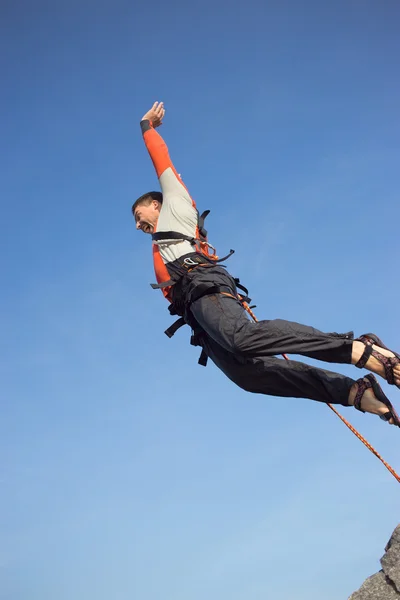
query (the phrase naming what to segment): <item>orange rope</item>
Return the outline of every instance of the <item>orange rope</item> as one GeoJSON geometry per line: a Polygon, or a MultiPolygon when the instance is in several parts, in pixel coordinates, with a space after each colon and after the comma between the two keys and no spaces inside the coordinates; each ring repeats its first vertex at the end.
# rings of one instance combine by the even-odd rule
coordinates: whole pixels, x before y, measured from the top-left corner
{"type": "MultiPolygon", "coordinates": [[[[396,480],[400,483],[400,477],[397,473],[381,456],[367,440],[345,419],[332,405],[328,403],[327,405],[342,421],[365,446],[379,459],[396,480]]],[[[241,299],[241,301],[245,309],[250,315],[255,322],[259,322],[257,318],[246,302],[241,299]]],[[[283,356],[286,360],[289,360],[287,356],[284,353],[283,356]]]]}
{"type": "Polygon", "coordinates": [[[365,438],[345,419],[331,404],[328,404],[329,407],[356,436],[383,464],[398,482],[400,483],[400,476],[396,472],[381,456],[365,438]]]}

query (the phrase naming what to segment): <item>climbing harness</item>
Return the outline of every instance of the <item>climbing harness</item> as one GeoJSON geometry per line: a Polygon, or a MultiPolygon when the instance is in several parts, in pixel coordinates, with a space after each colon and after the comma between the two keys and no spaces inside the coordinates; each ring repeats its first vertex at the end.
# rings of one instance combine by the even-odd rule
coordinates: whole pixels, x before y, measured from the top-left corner
{"type": "Polygon", "coordinates": [[[208,233],[205,227],[205,219],[211,211],[207,210],[200,215],[196,208],[197,214],[197,223],[196,232],[194,237],[186,235],[180,232],[172,231],[166,231],[156,232],[152,234],[153,243],[173,241],[188,241],[193,247],[193,252],[182,256],[171,263],[168,263],[167,270],[170,278],[157,283],[151,284],[152,289],[161,289],[170,288],[180,281],[183,276],[199,266],[208,267],[221,263],[228,259],[235,251],[231,249],[226,256],[219,258],[216,253],[216,249],[208,242],[208,233]]]}
{"type": "MultiPolygon", "coordinates": [[[[216,253],[216,249],[208,242],[208,233],[205,227],[205,219],[211,211],[207,210],[200,215],[196,208],[197,214],[197,224],[195,236],[191,237],[177,231],[166,231],[156,232],[152,234],[153,243],[187,240],[193,247],[193,252],[181,256],[166,267],[169,278],[165,275],[162,281],[150,284],[153,289],[161,289],[171,302],[168,308],[171,315],[180,317],[164,332],[170,339],[178,329],[187,324],[192,328],[192,334],[190,344],[196,346],[201,346],[201,331],[191,314],[190,305],[204,296],[220,293],[232,296],[231,290],[228,286],[203,284],[196,286],[195,292],[191,294],[189,302],[183,290],[186,276],[195,269],[213,267],[217,264],[223,267],[220,263],[225,262],[234,252],[233,248],[226,256],[220,258],[216,253]]],[[[244,291],[245,295],[239,295],[235,297],[241,302],[250,302],[247,289],[241,285],[239,279],[234,279],[236,287],[244,291]]],[[[199,360],[199,365],[206,366],[208,358],[203,348],[199,360]]]]}

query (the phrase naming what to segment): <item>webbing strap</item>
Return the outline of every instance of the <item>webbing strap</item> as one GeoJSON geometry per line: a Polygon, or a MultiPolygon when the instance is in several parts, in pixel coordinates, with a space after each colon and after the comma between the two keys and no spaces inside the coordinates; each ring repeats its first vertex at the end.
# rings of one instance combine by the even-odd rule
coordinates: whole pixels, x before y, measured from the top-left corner
{"type": "Polygon", "coordinates": [[[208,233],[204,226],[204,223],[206,218],[210,212],[210,210],[205,210],[202,214],[198,216],[198,228],[201,236],[202,236],[207,239],[207,233],[208,233]]]}
{"type": "Polygon", "coordinates": [[[210,286],[207,284],[201,284],[196,287],[195,292],[191,298],[191,303],[196,301],[205,296],[212,295],[220,293],[226,293],[226,290],[231,291],[227,286],[219,285],[210,286]]]}
{"type": "Polygon", "coordinates": [[[231,249],[230,248],[230,252],[225,256],[221,258],[219,258],[215,260],[212,261],[215,263],[220,263],[225,261],[229,258],[234,254],[235,250],[231,249]]]}
{"type": "Polygon", "coordinates": [[[178,319],[164,332],[171,339],[176,332],[176,331],[186,324],[186,320],[182,317],[178,319]]]}
{"type": "Polygon", "coordinates": [[[151,289],[163,289],[167,287],[173,286],[176,282],[174,280],[170,279],[169,280],[161,283],[153,283],[149,285],[153,288],[151,289]]]}
{"type": "Polygon", "coordinates": [[[205,367],[207,366],[208,358],[208,356],[204,349],[204,347],[201,352],[200,356],[198,360],[198,364],[205,367]]]}
{"type": "Polygon", "coordinates": [[[194,244],[196,240],[193,236],[188,236],[182,233],[174,231],[164,231],[156,233],[158,232],[152,234],[152,241],[175,240],[186,240],[193,244],[194,244]]]}

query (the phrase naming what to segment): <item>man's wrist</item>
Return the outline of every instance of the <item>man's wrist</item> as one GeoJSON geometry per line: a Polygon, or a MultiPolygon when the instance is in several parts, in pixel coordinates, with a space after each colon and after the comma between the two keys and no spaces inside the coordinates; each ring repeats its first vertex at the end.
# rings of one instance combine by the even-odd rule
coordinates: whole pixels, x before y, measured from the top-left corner
{"type": "Polygon", "coordinates": [[[150,129],[153,128],[152,122],[148,119],[147,118],[141,120],[140,125],[142,132],[143,133],[144,133],[150,129]]]}

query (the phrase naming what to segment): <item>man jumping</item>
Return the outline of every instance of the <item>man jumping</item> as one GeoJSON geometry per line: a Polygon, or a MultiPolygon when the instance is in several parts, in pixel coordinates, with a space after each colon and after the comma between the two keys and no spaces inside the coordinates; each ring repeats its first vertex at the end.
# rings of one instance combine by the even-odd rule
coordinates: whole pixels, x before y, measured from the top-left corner
{"type": "Polygon", "coordinates": [[[324,333],[312,327],[282,320],[266,320],[255,322],[249,319],[246,298],[238,293],[238,283],[218,261],[213,248],[208,242],[203,219],[171,161],[166,144],[156,130],[162,123],[165,113],[164,103],[156,103],[143,117],[140,123],[144,141],[154,165],[162,191],[148,192],[137,199],[132,208],[137,229],[152,236],[154,265],[157,281],[153,288],[160,288],[170,304],[169,312],[180,316],[177,326],[172,326],[168,332],[171,337],[178,325],[186,323],[193,329],[192,343],[202,346],[202,364],[209,358],[235,383],[246,391],[274,396],[307,398],[321,402],[353,406],[358,410],[378,415],[385,421],[400,427],[399,417],[372,373],[357,380],[293,360],[284,360],[274,355],[296,354],[331,363],[352,364],[359,368],[365,367],[400,388],[400,355],[388,349],[376,335],[369,333],[354,339],[353,333],[324,333]]]}

